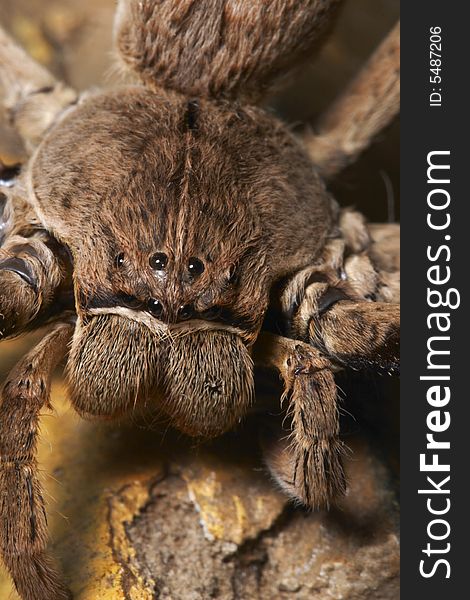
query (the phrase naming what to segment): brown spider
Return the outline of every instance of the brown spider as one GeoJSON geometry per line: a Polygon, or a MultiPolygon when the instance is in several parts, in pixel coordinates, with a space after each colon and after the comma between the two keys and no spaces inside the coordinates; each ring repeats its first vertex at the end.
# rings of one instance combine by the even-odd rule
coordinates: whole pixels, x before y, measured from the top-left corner
{"type": "Polygon", "coordinates": [[[19,169],[3,168],[0,186],[0,338],[8,338],[47,325],[46,337],[12,370],[3,388],[0,409],[0,552],[24,600],[56,600],[71,597],[45,552],[47,537],[46,516],[35,456],[39,412],[49,404],[50,373],[66,354],[71,405],[84,417],[114,419],[152,408],[185,433],[203,437],[218,436],[242,419],[254,402],[253,363],[276,368],[285,382],[285,417],[292,434],[269,447],[266,459],[274,475],[290,496],[313,508],[327,505],[346,490],[334,373],[342,367],[397,372],[399,335],[398,272],[385,240],[376,238],[359,213],[339,209],[322,182],[354,159],[398,110],[398,34],[395,28],[353,84],[322,121],[316,134],[299,141],[272,115],[257,106],[268,90],[317,46],[339,5],[338,0],[159,0],[119,0],[114,39],[122,61],[137,81],[109,91],[77,95],[32,61],[0,29],[0,99],[31,156],[19,169]]]}

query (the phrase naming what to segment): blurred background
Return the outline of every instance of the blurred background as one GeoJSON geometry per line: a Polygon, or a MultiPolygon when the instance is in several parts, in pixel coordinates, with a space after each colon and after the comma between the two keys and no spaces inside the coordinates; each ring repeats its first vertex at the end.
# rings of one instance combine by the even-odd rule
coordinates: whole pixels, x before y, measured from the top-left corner
{"type": "MultiPolygon", "coordinates": [[[[48,420],[44,430],[51,435],[58,453],[53,457],[49,441],[41,445],[41,463],[63,481],[61,485],[51,484],[49,494],[67,516],[85,519],[84,531],[91,531],[88,550],[83,554],[83,565],[77,563],[77,557],[85,544],[83,532],[72,531],[62,515],[52,518],[55,544],[74,583],[80,599],[108,598],[116,600],[122,597],[111,582],[107,596],[99,580],[99,573],[108,574],[119,571],[115,564],[116,548],[112,558],[103,559],[94,546],[95,528],[104,520],[103,513],[87,512],[87,504],[74,504],[74,494],[78,486],[85,497],[94,501],[103,492],[97,483],[107,470],[108,484],[115,487],[117,481],[127,481],[128,472],[117,475],[116,461],[128,460],[125,450],[130,444],[136,457],[129,469],[133,476],[141,469],[144,474],[155,471],[156,465],[148,463],[148,447],[156,454],[162,450],[157,442],[139,431],[140,445],[134,447],[135,437],[132,433],[122,433],[122,440],[112,439],[98,426],[83,424],[69,410],[65,401],[62,380],[58,374],[53,389],[58,413],[64,421],[48,420]],[[93,470],[81,458],[77,464],[75,456],[84,454],[97,464],[93,470]],[[78,467],[70,477],[67,473],[71,464],[78,467]]],[[[0,22],[26,49],[32,56],[76,89],[113,85],[111,32],[115,0],[0,0],[0,22]]],[[[295,128],[307,123],[312,124],[361,66],[398,19],[399,0],[348,0],[345,4],[332,36],[316,58],[301,71],[285,90],[268,100],[270,107],[295,128]]],[[[353,205],[374,222],[399,221],[399,123],[397,118],[379,137],[374,145],[351,167],[345,170],[330,186],[342,206],[353,205]]],[[[398,413],[396,382],[353,382],[357,395],[372,396],[388,404],[385,411],[377,411],[377,418],[371,429],[380,440],[392,478],[396,478],[398,461],[398,413]]],[[[0,344],[0,379],[4,377],[13,364],[33,343],[37,336],[31,335],[17,341],[0,344]]],[[[0,154],[15,155],[16,139],[0,113],[0,154]]],[[[16,598],[0,571],[0,598],[16,598]]],[[[357,598],[379,600],[365,592],[357,598]]],[[[147,599],[147,595],[136,592],[131,598],[147,599]]],[[[335,550],[335,560],[340,561],[341,550],[335,550]]],[[[247,455],[253,447],[249,443],[243,450],[247,455]]],[[[392,589],[391,596],[385,594],[379,598],[396,598],[392,589]]],[[[351,597],[319,594],[319,597],[351,597]]],[[[351,429],[361,429],[357,423],[351,429]]],[[[240,482],[245,475],[238,474],[240,482]]]]}

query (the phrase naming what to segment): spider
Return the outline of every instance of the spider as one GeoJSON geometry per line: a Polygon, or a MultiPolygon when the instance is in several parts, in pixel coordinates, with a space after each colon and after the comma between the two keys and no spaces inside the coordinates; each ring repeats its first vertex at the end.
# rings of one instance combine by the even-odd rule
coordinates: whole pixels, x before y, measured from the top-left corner
{"type": "Polygon", "coordinates": [[[259,106],[264,96],[322,41],[341,2],[335,0],[183,0],[119,0],[115,23],[115,44],[123,67],[133,80],[112,90],[77,94],[36,64],[0,29],[0,98],[30,157],[18,168],[2,167],[0,189],[0,338],[5,339],[45,326],[45,337],[10,373],[2,389],[0,409],[0,554],[24,600],[57,600],[71,597],[46,552],[47,532],[46,515],[35,455],[40,410],[49,406],[51,372],[65,356],[71,405],[83,418],[117,419],[151,409],[160,412],[173,426],[192,436],[211,438],[233,428],[255,404],[253,365],[276,368],[285,384],[282,404],[289,433],[268,447],[266,460],[275,478],[291,497],[312,508],[327,506],[345,492],[335,372],[347,368],[397,373],[399,334],[398,272],[383,240],[376,238],[359,212],[339,208],[323,183],[357,156],[398,111],[398,29],[394,29],[350,87],[321,122],[318,131],[297,139],[276,117],[259,106]]]}

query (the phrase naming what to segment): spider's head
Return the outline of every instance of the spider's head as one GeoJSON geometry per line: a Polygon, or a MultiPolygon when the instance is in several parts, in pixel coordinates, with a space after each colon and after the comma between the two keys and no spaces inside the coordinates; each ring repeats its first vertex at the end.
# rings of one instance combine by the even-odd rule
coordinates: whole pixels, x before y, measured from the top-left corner
{"type": "Polygon", "coordinates": [[[71,252],[78,325],[69,362],[69,376],[74,403],[80,412],[112,416],[140,405],[158,389],[163,390],[161,405],[179,428],[194,434],[215,435],[230,427],[244,413],[252,398],[253,378],[249,348],[256,339],[266,313],[272,281],[309,260],[324,240],[329,210],[319,181],[304,153],[277,121],[258,109],[191,100],[175,92],[152,92],[139,87],[129,87],[88,99],[62,120],[46,137],[28,170],[31,201],[49,229],[71,252]],[[300,215],[306,195],[313,200],[307,217],[300,215]]]}
{"type": "Polygon", "coordinates": [[[269,288],[265,254],[252,214],[244,207],[219,209],[207,199],[200,203],[199,195],[181,202],[169,189],[154,214],[146,205],[148,216],[147,223],[137,220],[144,207],[140,190],[147,189],[142,181],[137,191],[129,193],[125,203],[119,205],[107,223],[107,237],[103,239],[103,253],[97,262],[90,251],[87,266],[75,258],[78,324],[69,360],[69,377],[72,400],[82,414],[113,416],[156,404],[175,426],[188,434],[208,437],[220,434],[232,427],[245,413],[253,398],[253,371],[249,347],[256,338],[266,309],[269,288]]]}
{"type": "MultiPolygon", "coordinates": [[[[179,95],[154,94],[135,87],[96,99],[77,108],[46,139],[35,158],[30,172],[34,203],[56,237],[69,248],[73,263],[73,277],[78,323],[70,355],[68,370],[73,403],[82,414],[110,416],[131,411],[158,395],[160,405],[178,427],[192,434],[215,435],[234,425],[253,399],[253,375],[249,348],[258,335],[268,303],[271,274],[268,259],[271,241],[261,221],[254,190],[263,173],[250,156],[259,139],[236,124],[240,118],[231,111],[214,110],[209,106],[199,107],[179,95]],[[244,138],[234,145],[229,138],[237,131],[244,138]],[[246,156],[239,155],[245,137],[246,156]]],[[[250,129],[258,125],[250,121],[250,129]]]]}
{"type": "Polygon", "coordinates": [[[189,100],[178,94],[162,92],[154,93],[138,87],[128,87],[118,91],[91,98],[78,107],[51,131],[35,156],[29,172],[32,201],[49,230],[69,248],[73,261],[75,295],[78,315],[85,321],[96,314],[130,311],[169,325],[191,320],[217,323],[237,332],[250,345],[256,337],[267,306],[271,277],[268,257],[272,243],[271,227],[262,212],[271,217],[276,203],[289,192],[276,162],[272,165],[277,139],[266,140],[264,129],[272,138],[273,120],[238,110],[214,106],[210,102],[189,100]]]}

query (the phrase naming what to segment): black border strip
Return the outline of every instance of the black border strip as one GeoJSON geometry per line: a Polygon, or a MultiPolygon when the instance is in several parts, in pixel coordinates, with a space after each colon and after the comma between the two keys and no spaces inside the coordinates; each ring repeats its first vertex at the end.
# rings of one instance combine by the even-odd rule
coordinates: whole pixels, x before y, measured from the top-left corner
{"type": "MultiPolygon", "coordinates": [[[[470,25],[464,14],[465,3],[428,0],[424,2],[401,2],[401,75],[402,87],[401,122],[402,268],[402,377],[401,381],[402,489],[402,599],[449,599],[466,597],[470,535],[467,486],[470,467],[470,397],[468,380],[470,348],[468,344],[470,329],[467,311],[470,230],[468,212],[470,201],[467,180],[470,176],[468,138],[470,133],[467,96],[470,25]],[[427,416],[434,409],[427,400],[427,391],[430,385],[449,385],[451,396],[448,404],[439,408],[442,423],[447,410],[451,419],[449,429],[435,435],[436,439],[450,442],[450,449],[438,451],[439,462],[450,465],[450,472],[420,472],[419,455],[427,451],[427,463],[432,459],[433,450],[426,450],[427,416]],[[433,312],[449,312],[451,323],[448,342],[440,342],[451,354],[439,356],[440,364],[450,364],[450,370],[427,369],[427,340],[436,333],[436,321],[429,330],[426,317],[433,312]],[[451,220],[448,230],[433,230],[427,225],[428,193],[434,187],[447,189],[451,199],[448,210],[451,220]],[[450,155],[441,161],[450,163],[450,183],[441,185],[427,182],[428,152],[450,150],[450,155]],[[460,292],[460,308],[432,310],[427,303],[427,287],[442,289],[455,288],[460,292]],[[430,27],[441,27],[442,47],[441,84],[430,84],[430,27]],[[428,267],[439,263],[443,273],[450,267],[450,282],[431,287],[427,277],[428,267]],[[431,540],[427,530],[431,521],[441,518],[450,525],[449,535],[443,540],[431,540]],[[451,478],[440,487],[450,490],[449,494],[419,494],[418,489],[434,489],[427,476],[439,485],[449,474],[451,478]],[[429,106],[429,96],[433,87],[442,89],[442,106],[429,106]],[[428,245],[434,257],[438,248],[445,245],[449,247],[451,254],[447,262],[447,251],[442,250],[439,258],[432,263],[426,255],[428,245]],[[419,379],[431,374],[450,377],[450,382],[419,379]],[[442,510],[450,504],[448,512],[440,516],[429,514],[428,497],[432,509],[442,510]],[[425,578],[420,573],[420,563],[423,559],[422,570],[433,576],[425,578]]],[[[436,523],[429,529],[436,537],[445,536],[447,525],[436,523]]],[[[445,210],[436,215],[444,218],[445,210]]]]}

